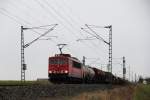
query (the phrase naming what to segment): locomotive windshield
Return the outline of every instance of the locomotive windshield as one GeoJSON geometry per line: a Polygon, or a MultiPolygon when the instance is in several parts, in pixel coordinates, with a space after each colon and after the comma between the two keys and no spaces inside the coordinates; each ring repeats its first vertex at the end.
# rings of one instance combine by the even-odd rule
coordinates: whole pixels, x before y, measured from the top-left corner
{"type": "Polygon", "coordinates": [[[50,59],[49,62],[49,64],[66,64],[68,62],[66,60],[62,59],[50,59]]]}

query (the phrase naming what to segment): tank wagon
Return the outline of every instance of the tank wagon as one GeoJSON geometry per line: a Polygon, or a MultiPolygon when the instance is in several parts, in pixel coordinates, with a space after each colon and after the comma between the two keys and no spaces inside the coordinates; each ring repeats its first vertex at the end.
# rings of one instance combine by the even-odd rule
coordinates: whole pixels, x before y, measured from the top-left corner
{"type": "Polygon", "coordinates": [[[56,54],[55,56],[51,57],[49,57],[48,70],[48,76],[50,81],[56,83],[95,83],[108,83],[119,84],[123,84],[124,82],[124,80],[120,78],[113,75],[112,73],[103,71],[97,68],[92,67],[88,65],[83,65],[81,61],[76,58],[71,56],[70,54],[56,54]]]}

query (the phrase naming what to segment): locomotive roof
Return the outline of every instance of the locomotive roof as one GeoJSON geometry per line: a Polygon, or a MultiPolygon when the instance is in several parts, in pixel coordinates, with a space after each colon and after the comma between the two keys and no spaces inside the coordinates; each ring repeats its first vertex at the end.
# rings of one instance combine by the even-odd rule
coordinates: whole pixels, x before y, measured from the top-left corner
{"type": "Polygon", "coordinates": [[[61,57],[68,58],[70,59],[81,63],[79,59],[75,57],[71,57],[71,55],[69,54],[55,54],[55,56],[49,58],[61,57]]]}
{"type": "Polygon", "coordinates": [[[71,57],[71,55],[69,54],[55,54],[55,57],[71,57]]]}

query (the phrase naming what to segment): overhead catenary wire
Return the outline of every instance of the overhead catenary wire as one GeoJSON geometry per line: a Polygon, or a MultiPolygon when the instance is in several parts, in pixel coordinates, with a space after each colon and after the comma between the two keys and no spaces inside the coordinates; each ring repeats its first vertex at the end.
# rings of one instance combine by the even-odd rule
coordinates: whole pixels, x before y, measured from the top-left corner
{"type": "MultiPolygon", "coordinates": [[[[91,43],[96,47],[97,47],[92,41],[91,43]]],[[[57,14],[56,10],[53,8],[52,8],[56,13],[57,14]]],[[[82,37],[84,35],[80,32],[78,33],[81,33],[82,37]]],[[[48,5],[48,2],[47,3],[48,5]]],[[[60,14],[59,15],[60,17],[60,14]]],[[[63,18],[64,18],[64,17],[63,16],[63,18]]],[[[78,31],[77,30],[77,32],[78,32],[78,31]]]]}
{"type": "Polygon", "coordinates": [[[73,14],[74,17],[76,16],[78,22],[88,23],[83,20],[85,19],[81,19],[81,17],[77,14],[79,13],[74,13],[74,15],[73,12],[76,12],[66,3],[69,3],[64,0],[61,0],[62,4],[63,2],[64,7],[65,7],[69,10],[71,14],[73,14]]]}
{"type": "MultiPolygon", "coordinates": [[[[29,43],[25,45],[24,44],[24,48],[28,47],[29,46],[33,43],[38,40],[42,37],[49,33],[50,32],[55,28],[57,24],[55,24],[55,25],[43,34],[42,34],[38,37],[29,43]]],[[[31,27],[30,29],[32,29],[31,27]]],[[[28,28],[27,27],[27,29],[28,29],[28,28]]]]}
{"type": "Polygon", "coordinates": [[[28,22],[22,18],[13,14],[4,8],[0,8],[0,9],[9,14],[20,20],[21,20],[25,23],[27,24],[31,24],[32,23],[28,22]]]}
{"type": "MultiPolygon", "coordinates": [[[[75,29],[76,32],[76,29],[72,23],[72,22],[69,21],[68,18],[66,18],[58,11],[51,5],[50,4],[47,0],[42,1],[46,4],[47,4],[48,7],[52,9],[55,13],[57,15],[61,18],[66,22],[67,22],[69,26],[71,26],[72,29],[75,29]]],[[[70,17],[69,18],[70,20],[70,17]]]]}
{"type": "Polygon", "coordinates": [[[95,34],[94,37],[96,35],[97,38],[101,40],[105,43],[109,45],[111,45],[106,41],[93,30],[86,24],[85,25],[86,27],[95,34]]]}
{"type": "MultiPolygon", "coordinates": [[[[46,0],[42,2],[46,5],[47,5],[47,8],[51,8],[51,9],[55,14],[57,16],[61,19],[62,19],[66,22],[67,22],[68,25],[73,29],[74,29],[74,26],[71,24],[73,23],[71,23],[63,16],[53,7],[48,3],[50,2],[47,2],[46,0]]],[[[72,32],[68,26],[67,29],[69,29],[69,31],[71,31],[71,33],[74,33],[72,34],[76,36],[74,37],[79,37],[76,35],[78,34],[73,31],[72,32]]],[[[74,30],[76,31],[76,29],[74,30]]],[[[39,3],[40,3],[40,2],[39,1],[39,3]]],[[[52,12],[51,13],[52,15],[52,12]]],[[[58,18],[57,19],[58,21],[58,18]]],[[[60,21],[60,20],[59,19],[59,21],[60,21]]],[[[63,25],[64,25],[64,24],[63,23],[63,25]]],[[[65,25],[65,27],[66,27],[66,26],[65,25]]]]}
{"type": "MultiPolygon", "coordinates": [[[[70,32],[74,34],[75,33],[71,31],[69,27],[68,27],[64,24],[63,24],[61,20],[56,17],[58,16],[53,15],[51,11],[45,7],[42,3],[37,0],[34,1],[38,3],[36,4],[38,4],[42,7],[40,8],[43,8],[43,10],[47,12],[49,15],[50,13],[50,17],[52,15],[53,18],[57,20],[70,32]],[[45,10],[45,9],[46,9],[47,10],[45,10]]],[[[75,36],[77,37],[76,34],[75,36]]]]}
{"type": "MultiPolygon", "coordinates": [[[[40,36],[41,34],[40,33],[34,30],[30,30],[32,31],[39,34],[40,36]]],[[[47,37],[57,37],[55,36],[44,36],[47,37]]],[[[42,27],[43,27],[43,26],[39,26],[42,27]]],[[[49,26],[48,24],[47,26],[49,26]]],[[[35,26],[34,28],[36,28],[35,26]]],[[[39,28],[38,26],[37,28],[39,28]]],[[[44,26],[44,27],[45,27],[46,26],[44,26]]]]}
{"type": "Polygon", "coordinates": [[[31,11],[33,11],[35,15],[35,10],[33,11],[33,9],[29,6],[26,5],[26,3],[23,3],[23,4],[19,3],[24,0],[21,0],[19,2],[15,2],[15,0],[12,2],[12,1],[9,1],[9,7],[13,7],[14,10],[16,11],[19,11],[20,14],[22,14],[27,17],[32,19],[32,21],[35,21],[36,20],[36,22],[40,23],[42,25],[42,21],[38,19],[38,17],[35,16],[33,16],[30,14],[31,13],[31,11]],[[25,9],[21,9],[23,6],[25,9]],[[27,9],[25,10],[25,9],[27,9]],[[31,10],[32,9],[32,10],[31,10]]]}
{"type": "Polygon", "coordinates": [[[0,10],[0,13],[5,16],[9,18],[15,22],[20,25],[24,24],[13,17],[9,15],[4,13],[4,12],[0,10]]]}
{"type": "MultiPolygon", "coordinates": [[[[67,14],[64,10],[62,11],[66,14],[64,15],[67,15],[71,21],[76,23],[75,27],[78,23],[78,22],[73,19],[70,15],[71,14],[67,14]]],[[[90,43],[96,47],[97,47],[95,43],[91,42],[90,43]]],[[[81,31],[77,31],[82,35],[83,36],[82,32],[81,31]]],[[[59,5],[58,4],[58,2],[57,4],[58,6],[62,8],[63,10],[63,7],[59,5]]],[[[55,1],[56,3],[57,1],[58,0],[55,1]]],[[[64,2],[63,4],[65,5],[64,2]]],[[[80,29],[80,26],[79,27],[80,29]]],[[[79,30],[79,29],[78,28],[78,30],[79,30]]]]}
{"type": "MultiPolygon", "coordinates": [[[[64,5],[66,6],[61,7],[60,5],[59,8],[60,6],[63,10],[63,7],[68,7],[69,11],[71,8],[67,6],[69,5],[66,5],[64,0],[62,0],[63,4],[64,5]],[[63,3],[63,1],[64,1],[64,2],[63,3]]],[[[73,19],[70,15],[71,14],[66,15],[71,17],[68,18],[71,18],[72,21],[76,23],[77,26],[78,22],[74,20],[73,19]]],[[[97,46],[96,45],[96,44],[91,41],[90,43],[93,45],[94,45],[94,47],[99,47],[97,46]]],[[[82,32],[78,32],[82,35],[83,36],[82,32]]],[[[80,19],[81,23],[83,20],[80,19]]],[[[70,13],[72,12],[71,10],[70,13]]],[[[80,40],[79,38],[78,40],[80,40]]],[[[64,12],[65,12],[65,11],[64,10],[64,12]]],[[[78,17],[78,19],[79,19],[79,18],[78,17]]],[[[80,26],[79,25],[79,27],[80,27],[80,26]]]]}
{"type": "Polygon", "coordinates": [[[41,9],[42,7],[45,12],[46,12],[52,17],[58,21],[66,28],[67,28],[68,31],[72,33],[73,33],[70,29],[69,27],[64,24],[63,23],[59,18],[55,15],[46,7],[44,6],[46,5],[42,4],[39,0],[34,0],[39,6],[40,4],[41,9]]]}
{"type": "MultiPolygon", "coordinates": [[[[63,10],[65,16],[66,15],[68,18],[66,19],[70,19],[70,21],[75,23],[74,27],[77,26],[79,28],[77,29],[76,29],[79,34],[80,32],[80,35],[84,36],[86,34],[82,35],[84,34],[81,32],[80,26],[81,27],[78,21],[73,19],[73,15],[72,17],[70,13],[69,15],[65,10],[62,9],[65,9],[63,7],[67,6],[64,4],[66,3],[63,3],[65,6],[62,6],[58,4],[57,0],[55,1],[57,6],[60,8],[62,8],[61,10],[63,10]]],[[[82,22],[81,20],[80,24],[82,22]]],[[[62,1],[63,1],[64,0],[62,0],[62,1]]],[[[69,7],[69,9],[70,9],[70,8],[69,7]]]]}
{"type": "MultiPolygon", "coordinates": [[[[45,9],[47,8],[40,2],[38,1],[40,0],[33,0],[36,2],[46,11],[48,11],[49,14],[50,12],[52,16],[56,18],[57,18],[58,21],[58,18],[54,16],[50,10],[49,9],[45,9]]],[[[74,33],[73,35],[75,35],[77,37],[75,34],[77,33],[72,32],[72,31],[70,32],[74,33]]],[[[68,30],[70,31],[70,29],[68,30]]],[[[60,21],[60,20],[59,19],[59,21],[60,21]]],[[[62,23],[62,22],[61,21],[61,23],[62,23]]],[[[65,27],[66,27],[66,26],[65,25],[65,27]]],[[[68,29],[68,28],[67,27],[67,29],[68,29]]]]}
{"type": "MultiPolygon", "coordinates": [[[[23,20],[25,23],[29,24],[31,24],[27,22],[23,20]]],[[[20,19],[21,21],[21,18],[17,18],[20,19]]],[[[5,9],[5,11],[6,11],[6,10],[5,9]]],[[[8,11],[7,10],[7,12],[8,12],[8,11]]],[[[15,15],[15,17],[16,17],[16,16],[15,15]]],[[[19,24],[20,24],[20,23],[19,22],[19,24]]],[[[36,31],[36,33],[37,33],[37,32],[36,31]]]]}
{"type": "MultiPolygon", "coordinates": [[[[91,33],[91,32],[88,31],[83,28],[81,28],[83,31],[91,35],[97,39],[99,40],[99,38],[91,33]]],[[[96,47],[98,46],[92,42],[91,43],[96,47]]],[[[101,49],[100,50],[101,52],[101,49]]]]}
{"type": "MultiPolygon", "coordinates": [[[[78,23],[75,19],[74,21],[73,15],[72,17],[70,13],[69,15],[66,10],[65,12],[64,6],[65,8],[65,3],[64,5],[60,5],[57,1],[58,0],[55,0],[55,5],[59,7],[59,9],[60,7],[62,11],[60,12],[64,12],[62,14],[66,16],[68,20],[68,22],[70,18],[70,23],[74,23],[73,22],[76,24],[72,26],[75,28],[78,28],[75,30],[79,30],[78,31],[81,35],[82,33],[80,30],[80,26],[79,21],[78,23]]],[[[58,1],[61,2],[63,1],[58,1]]],[[[53,1],[54,0],[52,0],[52,1],[53,1]]]]}
{"type": "MultiPolygon", "coordinates": [[[[25,19],[24,22],[26,23],[25,19]]],[[[19,18],[20,20],[22,19],[20,18],[19,18]]],[[[27,24],[29,24],[28,21],[27,24]]],[[[17,17],[16,15],[15,17],[17,17]]],[[[30,24],[31,24],[31,23],[30,22],[30,24]]],[[[90,47],[90,49],[91,49],[91,48],[90,47]]]]}
{"type": "MultiPolygon", "coordinates": [[[[51,6],[49,3],[49,2],[45,1],[47,5],[49,5],[50,8],[52,8],[52,9],[58,16],[67,22],[72,28],[75,29],[75,31],[79,29],[76,29],[73,27],[77,25],[72,25],[71,22],[69,22],[66,18],[61,15],[61,13],[58,12],[54,7],[51,6]]],[[[72,21],[73,22],[73,19],[71,17],[69,17],[72,21]]],[[[76,31],[82,34],[81,35],[83,35],[80,31],[76,31]]],[[[68,16],[69,16],[69,15],[68,16]]],[[[79,30],[80,30],[80,29],[79,30]]]]}
{"type": "MultiPolygon", "coordinates": [[[[24,26],[27,26],[27,25],[33,25],[25,20],[17,16],[14,15],[14,14],[12,15],[13,14],[7,11],[6,9],[3,8],[0,8],[7,13],[12,16],[15,17],[16,19],[18,19],[24,22],[24,23],[26,23],[26,24],[24,24],[24,26]],[[26,25],[26,24],[28,24],[26,25]]],[[[14,2],[13,3],[11,2],[8,4],[13,5],[13,8],[19,7],[17,5],[14,4],[14,2]]],[[[31,31],[40,35],[42,34],[34,30],[31,30],[31,31]]],[[[40,26],[40,27],[50,26],[50,25],[44,25],[44,26],[40,26]]],[[[53,36],[45,36],[45,37],[53,37],[53,36]]],[[[30,6],[27,6],[27,9],[29,7],[31,8],[30,6]]],[[[37,17],[36,18],[31,18],[35,20],[37,17]]],[[[32,10],[29,9],[28,12],[32,10]]],[[[19,8],[15,10],[19,10],[19,8]]],[[[20,24],[22,25],[22,23],[19,23],[20,24]]],[[[39,27],[36,28],[39,29],[39,27]]],[[[20,12],[22,12],[21,10],[20,12]]],[[[31,15],[30,17],[32,17],[31,15]]],[[[22,1],[22,0],[19,0],[22,1]]],[[[28,15],[29,16],[29,14],[28,15]]],[[[45,29],[43,28],[43,29],[45,29]]],[[[22,5],[22,4],[21,4],[22,5]]],[[[24,4],[25,5],[25,4],[24,4]]],[[[18,23],[18,22],[17,22],[18,23]]],[[[41,28],[42,29],[42,28],[41,28]]],[[[46,29],[47,30],[47,29],[46,29]]]]}
{"type": "MultiPolygon", "coordinates": [[[[14,15],[5,9],[3,8],[0,8],[0,10],[2,10],[3,12],[0,13],[10,18],[13,20],[17,23],[21,25],[24,25],[26,28],[28,25],[32,25],[31,23],[27,22],[27,21],[17,16],[14,15]],[[5,12],[4,14],[3,12],[5,12]],[[6,15],[5,13],[7,13],[6,15]],[[23,23],[22,23],[23,22],[23,23]]],[[[34,30],[29,30],[31,31],[38,34],[38,35],[41,35],[41,33],[34,30]]],[[[38,27],[33,27],[39,29],[41,27],[51,26],[51,25],[44,25],[44,26],[40,26],[39,28],[38,27]]],[[[54,37],[54,36],[44,36],[44,37],[54,37]]],[[[54,24],[52,24],[53,26],[54,24]]]]}
{"type": "MultiPolygon", "coordinates": [[[[72,11],[71,7],[70,7],[65,3],[68,3],[64,0],[61,0],[63,4],[64,5],[66,5],[63,7],[67,7],[70,11],[70,14],[72,12],[71,9],[72,11]]],[[[77,17],[79,21],[80,20],[82,22],[83,22],[83,18],[82,21],[80,17],[77,17]]],[[[77,23],[79,22],[75,21],[73,21],[77,23]]],[[[102,29],[104,26],[101,26],[102,29]]],[[[99,38],[101,38],[100,35],[99,38]]],[[[90,26],[92,25],[87,25],[90,26]]],[[[85,27],[84,29],[86,29],[85,27]]],[[[58,0],[56,0],[56,1],[57,1],[58,0]]],[[[60,7],[60,6],[59,5],[59,7],[60,7]]],[[[69,16],[69,15],[68,14],[68,16],[69,16]]],[[[70,18],[71,18],[71,17],[70,16],[70,18]]],[[[84,22],[85,24],[85,21],[84,22]]],[[[100,26],[99,25],[99,27],[100,27],[100,26]]],[[[88,27],[88,29],[89,29],[89,28],[88,27]]],[[[97,35],[98,37],[98,34],[97,35]]]]}

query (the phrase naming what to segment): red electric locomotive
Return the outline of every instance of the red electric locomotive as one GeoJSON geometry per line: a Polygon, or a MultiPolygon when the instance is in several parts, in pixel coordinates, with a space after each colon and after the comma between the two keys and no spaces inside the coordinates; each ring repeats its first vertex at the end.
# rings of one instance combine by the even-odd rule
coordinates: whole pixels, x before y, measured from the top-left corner
{"type": "Polygon", "coordinates": [[[54,83],[83,83],[81,82],[88,83],[106,83],[119,84],[123,84],[124,82],[124,80],[113,75],[112,73],[103,71],[99,69],[86,65],[83,65],[77,58],[73,57],[72,58],[70,54],[64,54],[60,53],[62,54],[56,54],[55,56],[51,57],[49,57],[49,61],[48,70],[49,80],[54,83]]]}
{"type": "Polygon", "coordinates": [[[83,77],[83,73],[81,69],[82,69],[82,63],[76,58],[70,56],[72,55],[68,54],[57,54],[53,57],[49,57],[49,69],[48,67],[49,80],[53,82],[81,82],[83,77]]]}

